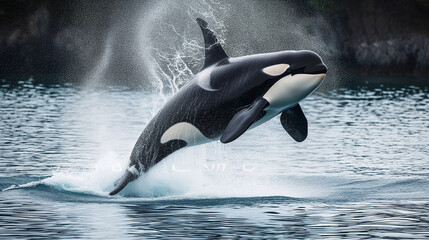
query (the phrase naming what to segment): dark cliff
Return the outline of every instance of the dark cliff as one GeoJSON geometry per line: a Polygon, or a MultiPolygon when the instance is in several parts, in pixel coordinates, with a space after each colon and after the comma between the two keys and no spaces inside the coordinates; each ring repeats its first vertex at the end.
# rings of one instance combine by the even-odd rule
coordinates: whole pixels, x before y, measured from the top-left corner
{"type": "Polygon", "coordinates": [[[109,15],[112,8],[103,8],[101,3],[88,3],[76,1],[34,0],[27,1],[23,0],[14,1],[0,0],[0,75],[4,76],[17,75],[57,75],[89,69],[88,63],[94,61],[100,53],[105,36],[105,28],[109,21],[109,15]],[[100,8],[104,11],[92,11],[100,8]],[[92,32],[96,34],[86,34],[92,32]]]}
{"type": "Polygon", "coordinates": [[[354,73],[392,75],[416,75],[429,76],[429,1],[407,1],[403,0],[397,1],[376,0],[353,1],[342,1],[337,12],[344,25],[345,31],[339,34],[339,37],[343,39],[343,56],[348,59],[354,68],[354,73]]]}
{"type": "MultiPolygon", "coordinates": [[[[134,5],[108,1],[71,1],[40,0],[16,1],[0,0],[0,76],[23,75],[27,76],[42,75],[61,75],[85,73],[94,67],[102,52],[112,23],[120,20],[134,10],[134,5]]],[[[319,15],[327,21],[333,30],[334,36],[325,36],[339,40],[338,58],[346,74],[361,75],[392,75],[429,76],[429,1],[419,0],[399,0],[395,1],[379,0],[352,1],[310,0],[306,2],[300,1],[289,1],[289,4],[295,7],[299,15],[319,15]]],[[[133,71],[132,66],[118,68],[126,74],[133,71]]],[[[119,55],[128,50],[121,44],[122,50],[115,53],[119,55]]]]}

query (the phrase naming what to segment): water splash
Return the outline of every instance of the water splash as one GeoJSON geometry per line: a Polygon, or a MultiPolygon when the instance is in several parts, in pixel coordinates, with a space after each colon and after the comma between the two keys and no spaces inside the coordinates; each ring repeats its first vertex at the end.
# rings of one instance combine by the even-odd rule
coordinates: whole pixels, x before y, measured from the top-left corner
{"type": "Polygon", "coordinates": [[[108,34],[103,51],[96,65],[84,78],[85,80],[86,78],[85,87],[87,89],[91,89],[100,84],[103,80],[112,60],[112,53],[113,49],[112,45],[114,38],[115,40],[115,35],[113,31],[108,34]]]}
{"type": "Polygon", "coordinates": [[[120,177],[123,173],[124,169],[126,169],[128,163],[117,156],[114,152],[110,151],[102,156],[100,156],[100,160],[96,163],[93,170],[85,172],[60,169],[52,172],[52,176],[40,180],[18,185],[13,185],[3,190],[4,191],[26,188],[33,188],[39,185],[43,185],[51,187],[59,191],[63,191],[101,196],[108,196],[109,190],[113,185],[114,180],[120,177]]]}
{"type": "MultiPolygon", "coordinates": [[[[299,198],[308,197],[319,197],[325,193],[312,184],[297,180],[283,178],[254,165],[246,168],[240,164],[235,166],[221,161],[207,161],[211,153],[206,146],[197,146],[192,148],[186,148],[165,159],[135,181],[130,184],[116,196],[110,197],[109,193],[113,188],[113,182],[122,175],[128,163],[119,157],[113,151],[106,154],[98,161],[93,170],[88,172],[54,171],[51,177],[19,185],[13,185],[3,190],[4,191],[23,189],[33,189],[39,186],[46,186],[60,192],[67,192],[119,199],[140,200],[146,201],[168,199],[204,199],[215,198],[279,196],[299,198]]],[[[210,143],[212,149],[215,143],[210,143]]]]}
{"type": "Polygon", "coordinates": [[[195,73],[204,61],[204,47],[201,43],[202,38],[199,39],[195,36],[201,36],[198,26],[194,20],[198,17],[204,17],[210,24],[213,29],[219,37],[220,41],[225,41],[226,28],[224,22],[215,15],[221,11],[226,11],[227,5],[214,1],[202,1],[190,0],[188,1],[178,1],[160,2],[156,4],[144,14],[141,20],[142,29],[144,29],[139,36],[142,50],[142,61],[145,65],[145,69],[148,69],[150,82],[154,89],[163,97],[176,92],[193,77],[195,73]],[[180,21],[180,25],[176,23],[180,21]]]}

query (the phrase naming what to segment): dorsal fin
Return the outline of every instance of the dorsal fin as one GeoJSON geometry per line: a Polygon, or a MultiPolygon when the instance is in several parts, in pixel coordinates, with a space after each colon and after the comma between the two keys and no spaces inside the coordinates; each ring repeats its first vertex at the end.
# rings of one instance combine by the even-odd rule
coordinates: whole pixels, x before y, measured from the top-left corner
{"type": "Polygon", "coordinates": [[[200,18],[197,18],[196,20],[200,27],[202,31],[204,39],[205,45],[205,61],[204,65],[202,69],[204,69],[228,57],[220,43],[215,35],[208,27],[208,26],[207,22],[200,18]]]}

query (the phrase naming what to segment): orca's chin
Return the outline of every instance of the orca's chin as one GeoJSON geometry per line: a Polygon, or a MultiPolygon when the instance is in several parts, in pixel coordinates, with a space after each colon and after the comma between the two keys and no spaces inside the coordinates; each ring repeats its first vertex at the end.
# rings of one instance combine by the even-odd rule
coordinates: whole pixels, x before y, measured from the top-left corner
{"type": "Polygon", "coordinates": [[[280,79],[264,94],[263,98],[267,100],[269,103],[270,108],[281,109],[292,106],[304,99],[317,89],[323,81],[326,75],[325,73],[315,74],[310,74],[304,73],[302,74],[288,75],[280,79]]]}
{"type": "Polygon", "coordinates": [[[307,89],[301,89],[301,91],[303,91],[303,99],[305,98],[317,89],[321,84],[324,80],[326,76],[326,73],[316,73],[312,74],[304,74],[305,77],[302,78],[301,83],[302,85],[307,87],[307,89]]]}

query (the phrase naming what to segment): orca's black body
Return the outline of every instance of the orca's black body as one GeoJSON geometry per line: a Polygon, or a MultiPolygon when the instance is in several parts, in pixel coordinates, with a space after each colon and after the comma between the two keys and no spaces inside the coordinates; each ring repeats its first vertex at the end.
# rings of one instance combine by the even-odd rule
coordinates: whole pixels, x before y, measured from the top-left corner
{"type": "Polygon", "coordinates": [[[309,51],[286,51],[233,58],[228,57],[213,32],[208,29],[206,22],[201,19],[197,19],[204,36],[206,57],[204,65],[200,72],[174,95],[151,121],[140,136],[131,154],[129,168],[123,177],[115,183],[115,188],[109,195],[114,195],[123,189],[128,183],[172,153],[183,147],[199,144],[220,139],[224,144],[233,141],[248,129],[257,126],[282,112],[281,122],[286,131],[297,141],[303,141],[307,135],[307,121],[298,103],[316,89],[322,81],[326,73],[327,69],[321,59],[316,53],[309,51]],[[293,76],[299,76],[297,81],[293,76]]]}

